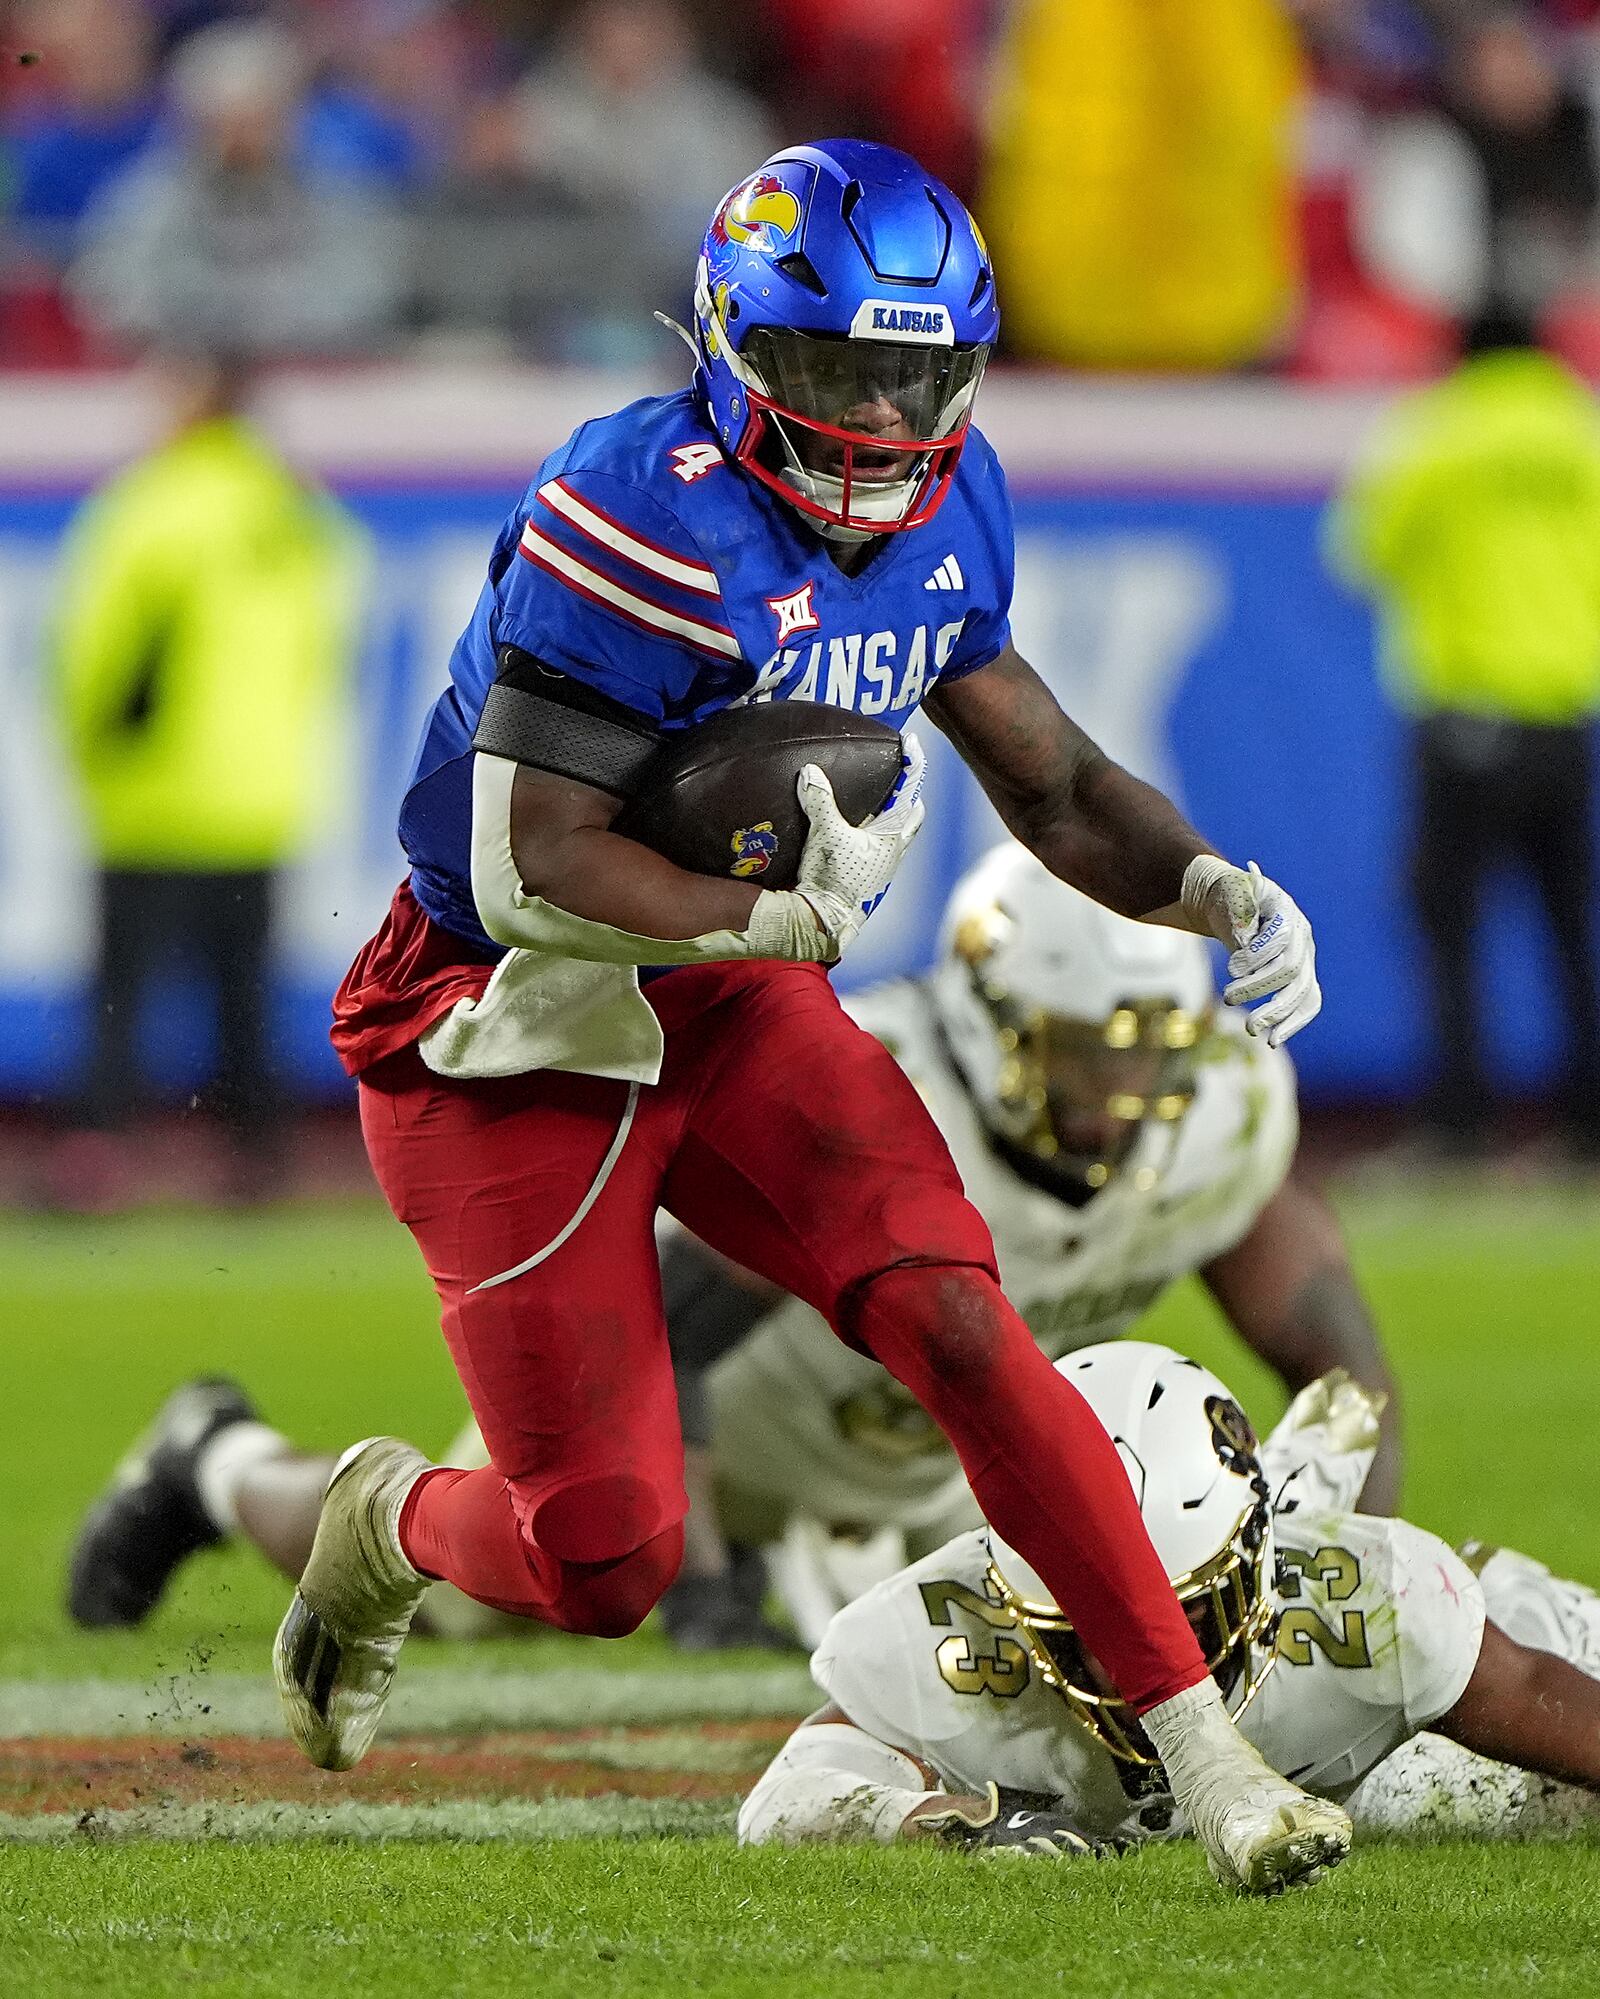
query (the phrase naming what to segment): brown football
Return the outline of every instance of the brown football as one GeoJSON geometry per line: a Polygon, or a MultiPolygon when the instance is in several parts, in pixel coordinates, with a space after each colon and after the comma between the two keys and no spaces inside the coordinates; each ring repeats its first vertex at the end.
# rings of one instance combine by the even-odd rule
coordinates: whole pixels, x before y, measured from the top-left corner
{"type": "Polygon", "coordinates": [[[803,701],[780,701],[725,710],[668,738],[647,764],[634,795],[614,823],[614,830],[655,850],[688,871],[746,879],[769,889],[793,887],[809,824],[797,800],[796,781],[802,767],[813,762],[829,776],[841,812],[856,825],[881,809],[899,776],[902,763],[901,737],[893,727],[851,711],[803,701]]]}

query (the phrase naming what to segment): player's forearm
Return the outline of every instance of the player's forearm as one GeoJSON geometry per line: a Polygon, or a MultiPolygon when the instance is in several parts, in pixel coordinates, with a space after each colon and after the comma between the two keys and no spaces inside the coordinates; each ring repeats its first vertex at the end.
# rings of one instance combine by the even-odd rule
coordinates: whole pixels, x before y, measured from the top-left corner
{"type": "Polygon", "coordinates": [[[1469,1684],[1454,1708],[1432,1725],[1437,1731],[1477,1754],[1600,1792],[1600,1683],[1557,1655],[1518,1644],[1491,1622],[1485,1625],[1481,1652],[1469,1684]]]}
{"type": "Polygon", "coordinates": [[[741,1844],[893,1843],[916,1808],[930,1797],[928,1774],[916,1760],[847,1722],[807,1722],[795,1731],[739,1810],[737,1833],[741,1844]]]}
{"type": "Polygon", "coordinates": [[[1319,1195],[1293,1176],[1286,1180],[1239,1243],[1204,1267],[1202,1277],[1234,1329],[1294,1393],[1339,1368],[1364,1388],[1388,1397],[1378,1450],[1360,1497],[1363,1510],[1389,1514],[1397,1505],[1402,1461],[1396,1390],[1373,1317],[1355,1279],[1337,1220],[1319,1195]]]}
{"type": "Polygon", "coordinates": [[[618,806],[608,794],[480,752],[473,769],[471,881],[475,906],[486,933],[498,943],[579,961],[618,965],[684,964],[748,958],[825,959],[838,953],[806,897],[683,872],[660,856],[608,830],[618,806]]]}
{"type": "Polygon", "coordinates": [[[1192,927],[1180,904],[1184,875],[1191,859],[1213,850],[1166,797],[1111,761],[1065,713],[1035,671],[1010,648],[990,665],[930,697],[926,709],[972,768],[1009,830],[1055,874],[1119,913],[1192,927]]]}
{"type": "Polygon", "coordinates": [[[1195,856],[1215,851],[1163,794],[1096,750],[1080,766],[1062,799],[1035,810],[1031,832],[1019,834],[1051,871],[1105,905],[1127,916],[1162,922],[1177,928],[1200,928],[1182,908],[1184,873],[1195,856]]]}
{"type": "Polygon", "coordinates": [[[668,941],[685,940],[720,931],[742,932],[748,925],[760,890],[747,883],[690,873],[634,841],[597,827],[581,827],[552,840],[512,842],[519,876],[526,891],[575,916],[622,931],[668,941]]]}

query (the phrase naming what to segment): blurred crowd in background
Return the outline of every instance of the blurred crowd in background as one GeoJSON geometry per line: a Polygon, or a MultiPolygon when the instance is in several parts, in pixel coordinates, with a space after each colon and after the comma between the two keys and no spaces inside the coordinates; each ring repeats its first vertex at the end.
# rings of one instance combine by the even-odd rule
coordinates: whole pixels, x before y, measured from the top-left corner
{"type": "Polygon", "coordinates": [[[219,1054],[207,1103],[229,1136],[233,1187],[247,1199],[275,1184],[289,1100],[274,1078],[267,1003],[278,879],[305,846],[319,745],[348,689],[359,523],[307,485],[250,417],[248,389],[263,367],[425,357],[634,366],[669,356],[655,308],[687,318],[696,249],[717,199],[782,142],[849,133],[906,148],[974,205],[995,251],[1011,361],[1104,371],[1273,373],[1296,381],[1430,386],[1401,401],[1333,521],[1333,562],[1380,610],[1387,687],[1410,742],[1409,832],[1393,829],[1425,951],[1433,1081],[1419,1115],[1436,1151],[1482,1159],[1504,1137],[1479,941],[1492,875],[1524,876],[1551,935],[1564,1064],[1554,1122],[1569,1158],[1600,1160],[1600,991],[1596,991],[1594,718],[1600,709],[1600,414],[1579,378],[1600,378],[1600,0],[749,0],[737,11],[689,0],[0,0],[0,370],[95,368],[164,355],[167,428],[79,514],[61,552],[45,680],[99,880],[100,935],[86,1035],[58,1107],[69,1129],[41,1191],[62,1206],[119,1202],[146,1169],[122,1140],[140,1109],[138,1027],[147,987],[192,960],[216,986],[219,1054]]]}
{"type": "Polygon", "coordinates": [[[103,365],[154,339],[194,346],[245,334],[262,359],[317,359],[476,348],[540,360],[637,363],[660,337],[649,310],[682,310],[696,242],[717,197],[778,142],[846,132],[905,146],[974,203],[997,251],[1015,359],[1099,368],[1279,370],[1316,380],[1404,381],[1432,374],[1454,354],[1458,331],[1494,299],[1539,316],[1549,341],[1587,374],[1600,374],[1599,0],[1139,0],[750,0],[735,10],[695,0],[15,0],[0,9],[0,40],[15,57],[0,72],[0,367],[103,365]]]}

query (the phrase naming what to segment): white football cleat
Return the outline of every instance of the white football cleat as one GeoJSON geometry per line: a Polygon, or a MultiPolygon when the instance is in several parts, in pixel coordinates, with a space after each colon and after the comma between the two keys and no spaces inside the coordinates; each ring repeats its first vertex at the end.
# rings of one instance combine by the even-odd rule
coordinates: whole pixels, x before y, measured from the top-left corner
{"type": "Polygon", "coordinates": [[[353,1446],[342,1455],[329,1481],[311,1554],[274,1644],[274,1672],[291,1735],[312,1762],[331,1771],[352,1768],[370,1747],[388,1696],[398,1654],[428,1583],[403,1556],[397,1535],[400,1511],[418,1476],[434,1467],[419,1451],[395,1438],[374,1438],[353,1446]]]}
{"type": "Polygon", "coordinates": [[[1213,1683],[1205,1682],[1141,1717],[1161,1757],[1175,1799],[1206,1856],[1215,1880],[1241,1893],[1272,1895],[1291,1885],[1309,1885],[1347,1856],[1351,1839],[1351,1820],[1335,1802],[1315,1797],[1273,1770],[1234,1726],[1213,1683]]]}
{"type": "Polygon", "coordinates": [[[1211,1874],[1218,1882],[1243,1894],[1271,1895],[1294,1885],[1310,1885],[1347,1856],[1353,1831],[1347,1814],[1334,1802],[1311,1795],[1280,1776],[1258,1758],[1262,1775],[1241,1785],[1236,1771],[1220,1775],[1216,1787],[1199,1786],[1189,1805],[1191,1827],[1205,1849],[1211,1874]]]}

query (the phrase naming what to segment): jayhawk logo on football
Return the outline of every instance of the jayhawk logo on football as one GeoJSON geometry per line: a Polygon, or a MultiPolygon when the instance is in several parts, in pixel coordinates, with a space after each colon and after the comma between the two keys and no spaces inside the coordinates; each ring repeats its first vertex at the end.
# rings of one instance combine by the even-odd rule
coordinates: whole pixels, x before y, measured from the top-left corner
{"type": "Polygon", "coordinates": [[[712,221],[712,234],[733,244],[771,253],[778,241],[794,234],[800,223],[800,205],[796,196],[772,173],[759,173],[730,193],[712,221]]]}
{"type": "Polygon", "coordinates": [[[730,871],[735,878],[745,879],[765,872],[776,854],[779,843],[772,822],[766,821],[736,831],[729,842],[734,858],[730,871]]]}

